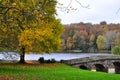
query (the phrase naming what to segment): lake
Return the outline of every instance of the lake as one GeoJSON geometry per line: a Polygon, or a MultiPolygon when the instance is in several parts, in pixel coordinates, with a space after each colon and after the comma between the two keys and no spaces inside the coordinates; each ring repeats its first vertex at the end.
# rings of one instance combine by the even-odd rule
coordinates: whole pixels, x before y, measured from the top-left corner
{"type": "MultiPolygon", "coordinates": [[[[54,58],[56,61],[65,60],[77,58],[81,58],[93,56],[103,55],[107,55],[105,56],[109,55],[113,55],[114,54],[110,54],[104,53],[106,54],[100,53],[57,53],[45,54],[47,53],[43,54],[34,54],[30,53],[32,54],[26,54],[25,56],[25,60],[37,60],[41,57],[44,57],[46,59],[50,59],[54,58]]],[[[8,60],[12,59],[9,57],[13,57],[13,59],[18,60],[19,60],[19,54],[17,54],[14,52],[7,52],[9,53],[4,53],[4,56],[1,52],[0,55],[0,59],[8,60]]]]}

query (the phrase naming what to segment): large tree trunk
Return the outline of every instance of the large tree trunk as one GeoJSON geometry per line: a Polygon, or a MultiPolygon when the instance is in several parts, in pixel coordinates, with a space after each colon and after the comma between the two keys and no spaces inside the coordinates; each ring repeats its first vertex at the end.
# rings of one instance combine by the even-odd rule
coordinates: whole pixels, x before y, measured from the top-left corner
{"type": "Polygon", "coordinates": [[[20,59],[19,63],[20,63],[24,64],[25,62],[25,48],[23,46],[21,49],[20,59]]]}

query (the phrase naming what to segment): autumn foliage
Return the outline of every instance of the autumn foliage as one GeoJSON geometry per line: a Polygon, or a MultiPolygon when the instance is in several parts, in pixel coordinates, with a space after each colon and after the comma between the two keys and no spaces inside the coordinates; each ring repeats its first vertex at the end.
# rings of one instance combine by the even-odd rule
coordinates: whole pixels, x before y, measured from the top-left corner
{"type": "Polygon", "coordinates": [[[56,11],[55,7],[57,2],[56,0],[0,0],[0,47],[7,50],[12,51],[17,51],[20,53],[22,62],[24,62],[24,54],[27,53],[31,52],[38,53],[42,53],[46,52],[48,53],[59,50],[62,43],[62,41],[60,38],[62,33],[64,29],[61,23],[60,24],[60,20],[55,18],[56,11]]]}
{"type": "Polygon", "coordinates": [[[78,23],[67,25],[65,25],[65,30],[62,37],[64,41],[64,51],[71,50],[82,50],[82,52],[99,52],[101,50],[110,50],[115,46],[120,45],[120,24],[108,24],[104,21],[100,22],[100,24],[82,23],[84,22],[78,23]]]}

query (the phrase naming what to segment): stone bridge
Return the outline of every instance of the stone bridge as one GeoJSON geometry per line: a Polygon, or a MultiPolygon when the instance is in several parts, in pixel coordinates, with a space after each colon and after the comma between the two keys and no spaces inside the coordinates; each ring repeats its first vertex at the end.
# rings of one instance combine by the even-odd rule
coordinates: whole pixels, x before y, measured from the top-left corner
{"type": "Polygon", "coordinates": [[[71,59],[69,60],[63,60],[62,62],[71,66],[82,69],[88,70],[92,70],[104,72],[109,72],[110,69],[114,69],[114,73],[120,74],[120,56],[114,55],[109,55],[107,56],[94,56],[82,58],[71,59]]]}

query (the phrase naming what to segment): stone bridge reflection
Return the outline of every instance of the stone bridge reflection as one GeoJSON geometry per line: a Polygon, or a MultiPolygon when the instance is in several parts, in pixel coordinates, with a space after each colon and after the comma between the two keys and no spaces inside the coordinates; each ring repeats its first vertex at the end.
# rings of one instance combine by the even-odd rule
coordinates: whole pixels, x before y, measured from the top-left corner
{"type": "Polygon", "coordinates": [[[79,58],[67,60],[63,60],[62,62],[71,66],[82,69],[87,70],[91,70],[103,72],[108,72],[111,70],[109,69],[114,69],[114,73],[119,74],[120,74],[120,56],[114,55],[110,55],[108,56],[94,56],[82,58],[79,58]]]}

